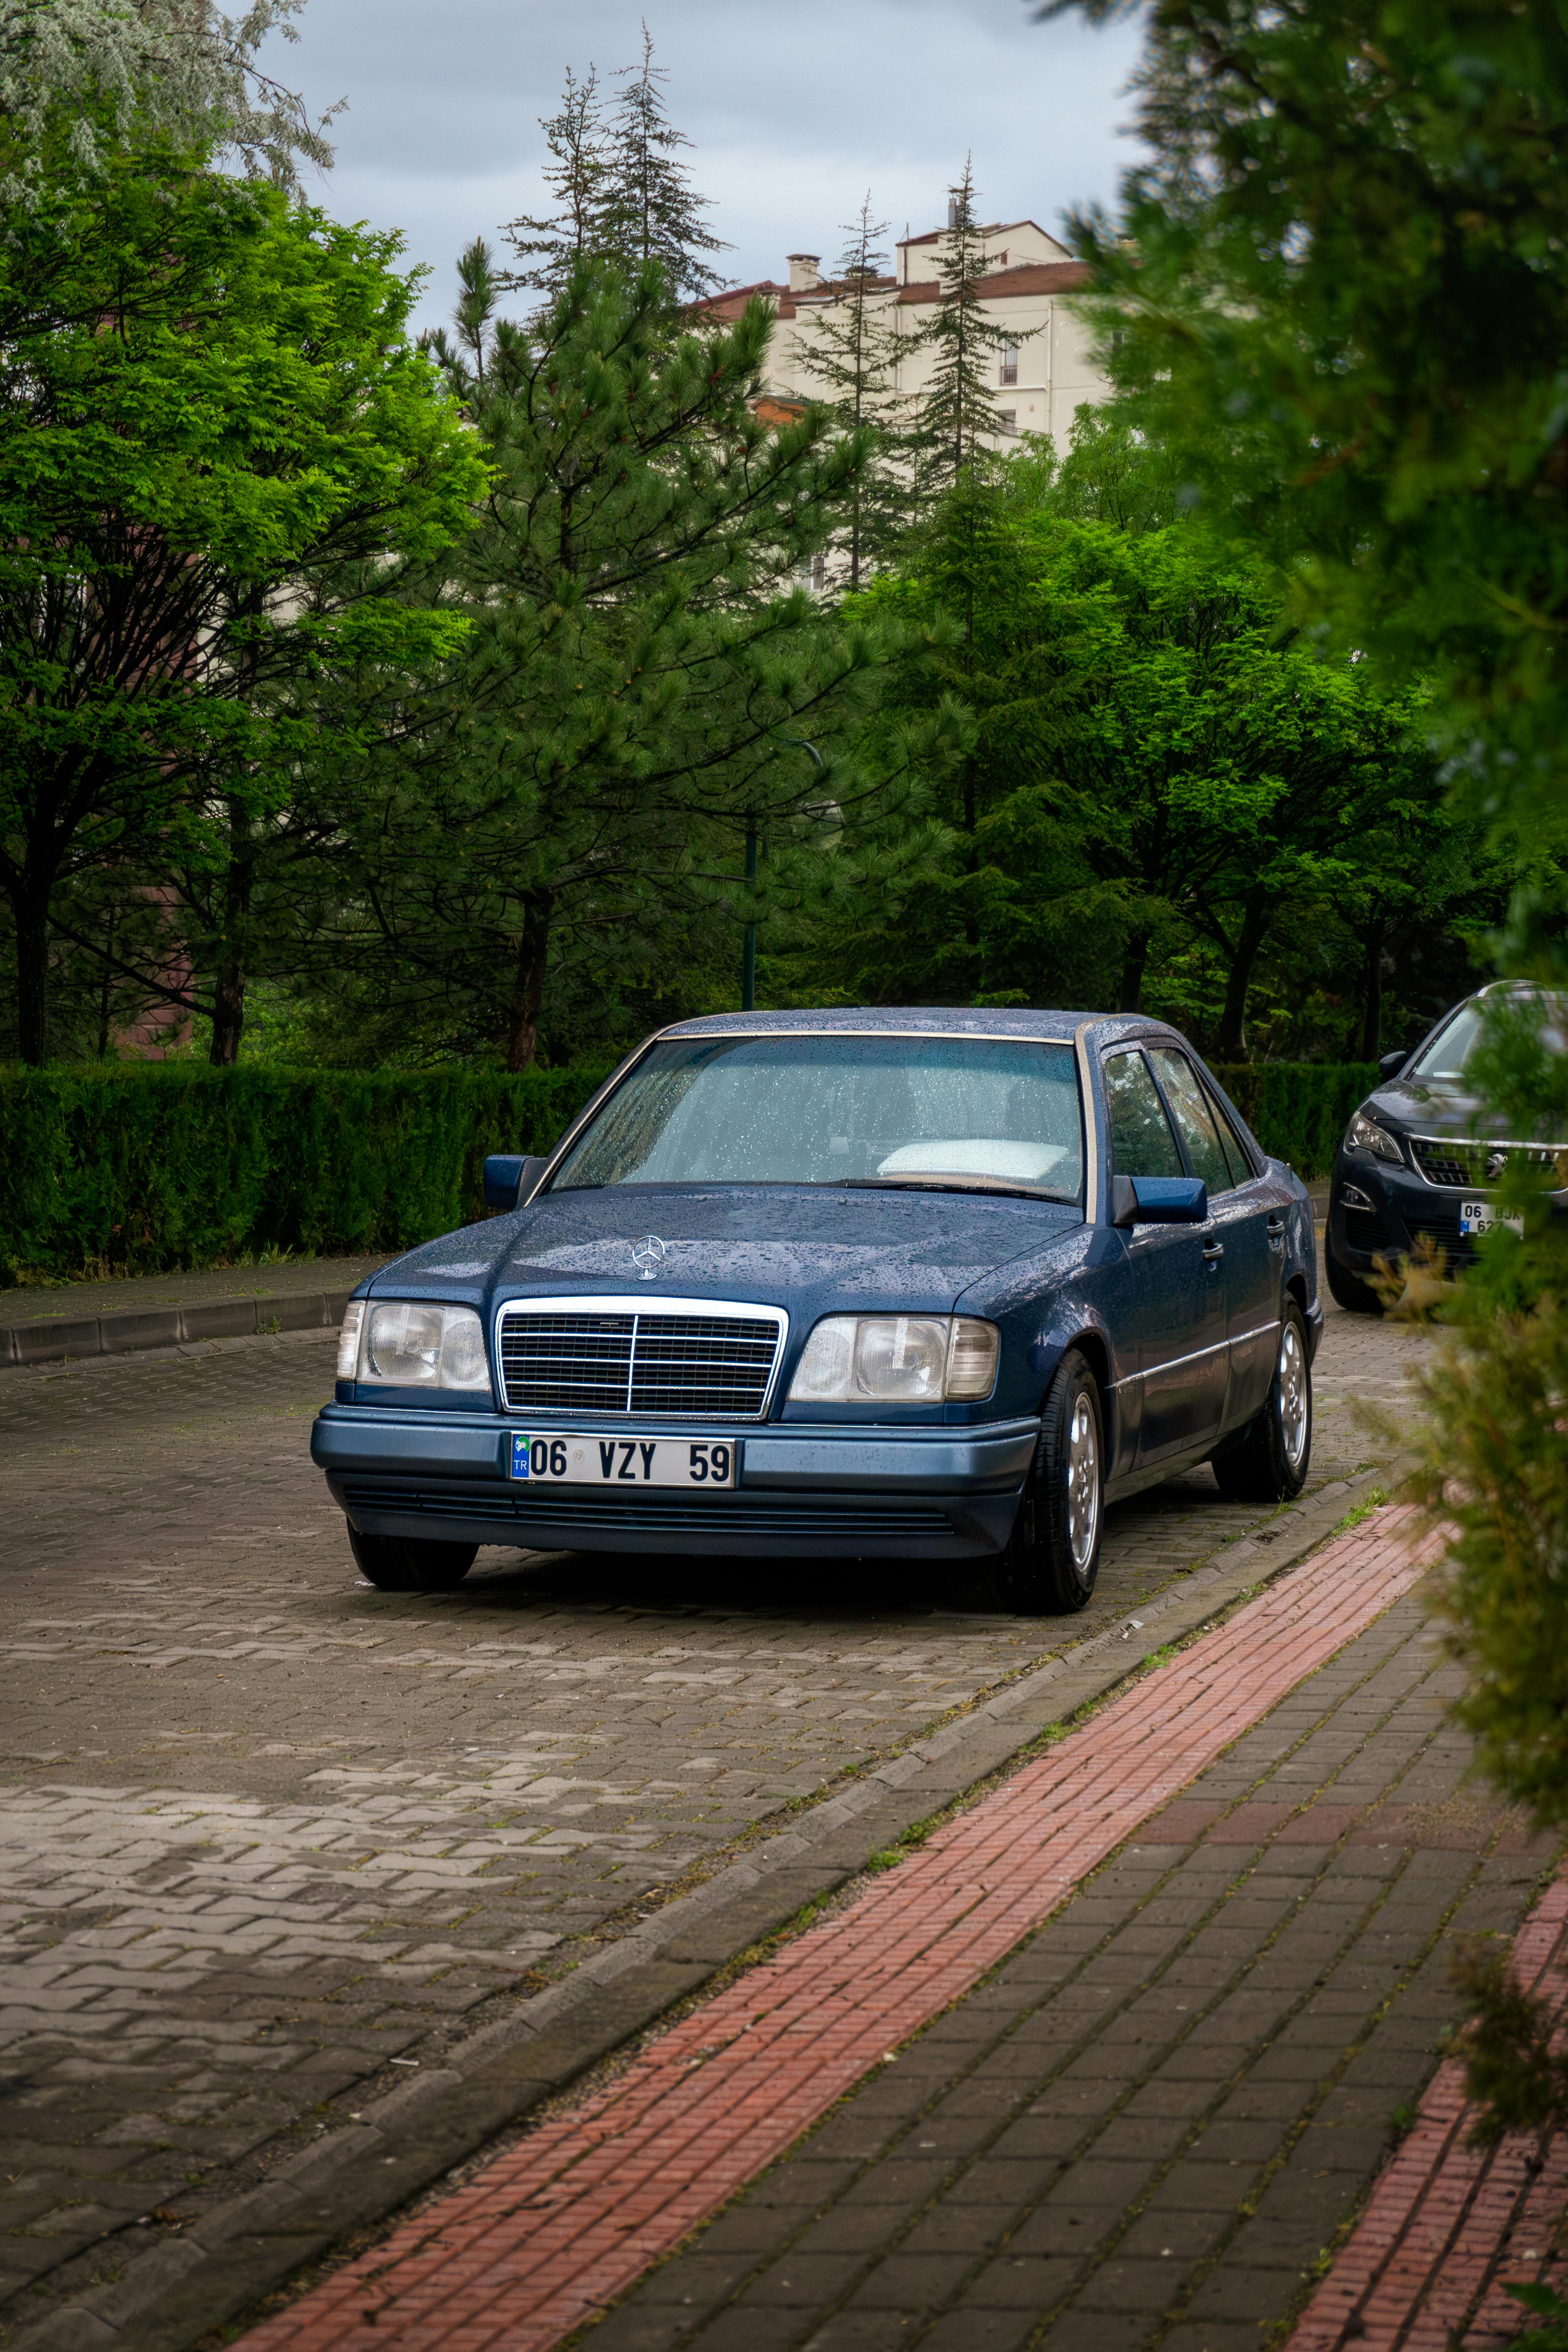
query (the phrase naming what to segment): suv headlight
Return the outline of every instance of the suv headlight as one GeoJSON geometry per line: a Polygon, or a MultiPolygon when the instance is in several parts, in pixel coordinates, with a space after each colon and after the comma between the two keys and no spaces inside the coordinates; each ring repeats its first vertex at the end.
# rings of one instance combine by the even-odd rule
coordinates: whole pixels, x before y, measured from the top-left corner
{"type": "Polygon", "coordinates": [[[1398,1143],[1393,1136],[1358,1110],[1352,1115],[1344,1135],[1343,1147],[1347,1151],[1364,1151],[1403,1166],[1403,1154],[1398,1143]]]}
{"type": "Polygon", "coordinates": [[[338,1378],[363,1383],[467,1391],[487,1390],[490,1384],[480,1318],[473,1308],[398,1301],[378,1303],[362,1300],[350,1303],[340,1340],[338,1378]]]}
{"type": "Polygon", "coordinates": [[[1001,1337],[995,1325],[973,1318],[884,1317],[830,1317],[816,1324],[809,1338],[788,1392],[792,1402],[926,1402],[984,1398],[994,1388],[1001,1337]]]}

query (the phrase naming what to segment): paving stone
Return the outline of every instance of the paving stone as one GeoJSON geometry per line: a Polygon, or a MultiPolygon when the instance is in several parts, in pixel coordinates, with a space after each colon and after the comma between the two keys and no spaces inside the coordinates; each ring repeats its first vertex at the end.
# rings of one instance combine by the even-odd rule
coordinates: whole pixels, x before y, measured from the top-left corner
{"type": "MultiPolygon", "coordinates": [[[[310,1416],[330,1386],[331,1334],[226,1341],[0,1375],[0,1490],[16,1564],[0,1592],[0,1648],[12,1694],[0,1751],[0,2063],[19,2074],[3,2170],[24,2141],[47,2146],[59,2189],[112,2227],[113,2188],[173,2161],[198,2216],[244,2190],[331,2122],[425,2069],[637,1923],[640,1906],[729,1855],[760,1819],[915,1741],[933,1720],[1179,1580],[1259,1517],[1222,1503],[1207,1471],[1158,1487],[1110,1515],[1101,1595],[1089,1619],[1063,1624],[989,1614],[964,1572],[749,1568],[744,1601],[725,1566],[489,1552],[454,1595],[386,1596],[361,1585],[306,1444],[310,1416]]],[[[1058,2155],[1056,2129],[1119,2112],[1136,2073],[1068,2081],[1059,2053],[1173,1953],[1244,1852],[1169,1889],[1168,1850],[1105,1871],[1087,1899],[1126,1934],[1064,2038],[1059,2021],[1027,2028],[1036,2112],[1016,2121],[1005,2066],[961,2088],[922,2131],[943,2160],[978,2153],[1006,2128],[1041,2134],[996,2155],[1007,2166],[1058,2155]]],[[[1313,1481],[1346,1475],[1368,1452],[1338,1396],[1374,1390],[1393,1400],[1419,1339],[1330,1315],[1313,1481]]],[[[1098,1909],[1013,1966],[1032,2003],[1072,1983],[1079,1953],[1104,1943],[1098,1909]]],[[[778,1918],[779,1887],[679,1944],[670,1958],[697,1970],[778,1918]]],[[[844,2127],[841,2158],[850,2173],[880,2154],[887,2129],[868,2114],[844,2127]]],[[[49,2238],[62,2294],[90,2273],[68,2231],[49,2238]]],[[[1016,2023],[1007,1996],[974,2010],[977,2044],[1016,2023]]],[[[827,1845],[787,1896],[833,1881],[827,1845]]],[[[866,1816],[899,1827],[915,1813],[889,1796],[866,1816]]],[[[891,2069],[888,2117],[909,2112],[891,2069]]],[[[1366,1802],[1399,1800],[1373,1775],[1366,1802]]],[[[1447,1801],[1441,1774],[1418,1801],[1447,1801]]],[[[796,2189],[761,2188],[793,2210],[796,2189]]]]}

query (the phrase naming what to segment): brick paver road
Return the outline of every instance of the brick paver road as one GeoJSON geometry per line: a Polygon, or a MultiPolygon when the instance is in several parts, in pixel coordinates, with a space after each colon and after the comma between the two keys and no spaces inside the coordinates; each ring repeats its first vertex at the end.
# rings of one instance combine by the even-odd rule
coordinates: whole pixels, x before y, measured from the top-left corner
{"type": "MultiPolygon", "coordinates": [[[[0,1803],[0,2075],[5,2095],[0,2193],[0,2321],[25,2327],[56,2295],[115,2275],[150,2208],[192,2216],[263,2176],[286,2153],[480,2027],[731,1853],[756,1824],[896,1753],[942,1717],[1184,1576],[1260,1517],[1221,1503],[1207,1472],[1171,1484],[1110,1515],[1101,1600],[1069,1627],[995,1616],[966,1574],[484,1554],[467,1585],[444,1598],[384,1596],[362,1585],[305,1444],[310,1413],[330,1385],[330,1344],[308,1334],[0,1375],[0,1501],[8,1535],[0,1625],[7,1685],[0,1803]]],[[[1420,1337],[1330,1310],[1320,1374],[1316,1484],[1382,1457],[1348,1407],[1355,1395],[1397,1400],[1420,1337]]]]}

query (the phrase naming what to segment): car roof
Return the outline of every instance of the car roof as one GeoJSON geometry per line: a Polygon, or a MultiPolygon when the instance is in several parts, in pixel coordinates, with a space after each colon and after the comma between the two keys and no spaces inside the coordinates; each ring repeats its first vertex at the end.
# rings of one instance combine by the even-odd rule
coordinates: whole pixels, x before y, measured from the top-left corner
{"type": "Polygon", "coordinates": [[[1143,1016],[1092,1015],[1079,1012],[1022,1008],[899,1006],[882,1005],[716,1014],[679,1022],[658,1033],[664,1038],[774,1035],[784,1034],[880,1034],[1071,1042],[1087,1021],[1097,1042],[1143,1036],[1176,1036],[1178,1033],[1143,1016]]]}

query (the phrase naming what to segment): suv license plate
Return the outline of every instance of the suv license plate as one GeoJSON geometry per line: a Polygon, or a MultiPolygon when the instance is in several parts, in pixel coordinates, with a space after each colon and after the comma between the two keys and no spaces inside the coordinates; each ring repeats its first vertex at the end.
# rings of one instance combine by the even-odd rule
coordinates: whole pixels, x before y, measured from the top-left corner
{"type": "Polygon", "coordinates": [[[737,1444],[728,1440],[647,1439],[595,1433],[526,1434],[518,1431],[511,1438],[510,1477],[534,1484],[584,1484],[600,1487],[732,1487],[736,1482],[737,1444]]]}
{"type": "Polygon", "coordinates": [[[1522,1234],[1522,1218],[1518,1214],[1500,1215],[1491,1202],[1485,1200],[1461,1201],[1459,1207],[1459,1233],[1465,1236],[1480,1237],[1498,1225],[1506,1225],[1515,1232],[1522,1234]]]}

